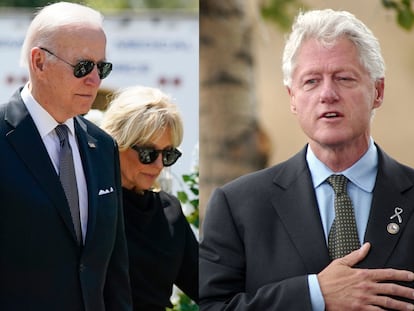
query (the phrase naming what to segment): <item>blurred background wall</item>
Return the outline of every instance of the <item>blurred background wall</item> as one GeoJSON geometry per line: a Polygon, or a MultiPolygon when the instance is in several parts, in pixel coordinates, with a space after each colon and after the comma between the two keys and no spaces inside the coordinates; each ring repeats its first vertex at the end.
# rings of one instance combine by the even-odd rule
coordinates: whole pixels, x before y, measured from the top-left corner
{"type": "MultiPolygon", "coordinates": [[[[350,0],[346,1],[336,0],[308,0],[304,2],[311,8],[318,9],[328,8],[346,10],[354,14],[366,24],[379,39],[386,65],[385,92],[385,98],[382,106],[377,111],[373,121],[372,134],[376,142],[392,156],[406,164],[414,167],[414,102],[413,98],[414,82],[414,30],[406,31],[396,23],[394,12],[386,10],[379,0],[350,0]]],[[[257,66],[255,68],[258,99],[258,116],[271,141],[272,150],[269,159],[269,165],[283,161],[304,146],[306,139],[299,127],[294,116],[290,112],[288,95],[282,83],[281,66],[282,51],[284,44],[284,32],[274,25],[262,21],[258,27],[255,46],[257,66]]]]}

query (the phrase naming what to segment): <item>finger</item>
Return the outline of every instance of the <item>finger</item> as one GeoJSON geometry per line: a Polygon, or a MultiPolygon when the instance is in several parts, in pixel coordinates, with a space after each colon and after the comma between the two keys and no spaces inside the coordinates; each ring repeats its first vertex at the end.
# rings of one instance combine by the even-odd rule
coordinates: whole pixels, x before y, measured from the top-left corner
{"type": "Polygon", "coordinates": [[[414,291],[412,288],[399,285],[391,283],[378,283],[377,285],[377,289],[376,291],[378,295],[385,296],[392,296],[406,298],[412,300],[414,299],[414,291]]]}
{"type": "Polygon", "coordinates": [[[370,243],[366,242],[358,249],[343,257],[339,259],[341,262],[347,266],[351,267],[355,265],[366,257],[370,249],[370,243]]]}
{"type": "Polygon", "coordinates": [[[372,301],[372,304],[386,309],[389,310],[389,309],[396,310],[414,310],[414,305],[411,303],[406,302],[395,299],[385,296],[375,296],[375,300],[372,301]]]}
{"type": "MultiPolygon", "coordinates": [[[[414,281],[414,273],[410,271],[405,270],[389,269],[372,269],[370,270],[366,270],[363,272],[370,274],[369,276],[366,276],[366,279],[370,279],[376,282],[389,281],[397,281],[410,282],[414,281]]],[[[410,298],[414,298],[414,295],[413,297],[410,298]]],[[[384,285],[386,284],[385,282],[384,285]]]]}

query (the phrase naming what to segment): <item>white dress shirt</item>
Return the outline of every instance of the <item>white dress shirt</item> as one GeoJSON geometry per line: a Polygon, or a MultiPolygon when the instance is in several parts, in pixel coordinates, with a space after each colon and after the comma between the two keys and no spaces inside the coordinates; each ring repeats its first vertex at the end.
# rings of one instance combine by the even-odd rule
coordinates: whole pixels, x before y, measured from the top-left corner
{"type": "MultiPolygon", "coordinates": [[[[59,160],[60,144],[59,139],[55,131],[55,127],[59,124],[33,97],[31,94],[27,83],[21,92],[21,96],[38,130],[52,162],[57,174],[59,174],[59,160]]],[[[79,197],[79,201],[80,217],[83,241],[85,241],[88,217],[88,197],[87,186],[81,159],[74,128],[74,121],[72,117],[63,123],[68,126],[69,142],[72,149],[77,184],[79,197]]]]}

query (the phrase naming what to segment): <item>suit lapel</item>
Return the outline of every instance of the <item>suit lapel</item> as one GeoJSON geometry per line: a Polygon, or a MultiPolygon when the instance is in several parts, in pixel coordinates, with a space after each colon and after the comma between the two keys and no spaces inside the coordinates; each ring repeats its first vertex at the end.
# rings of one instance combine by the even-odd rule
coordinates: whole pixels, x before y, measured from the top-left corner
{"type": "Polygon", "coordinates": [[[306,164],[305,157],[305,149],[286,163],[286,169],[282,169],[280,174],[274,178],[274,182],[278,187],[274,192],[272,203],[290,236],[308,271],[320,272],[330,261],[316,199],[309,171],[306,164]]]}
{"type": "Polygon", "coordinates": [[[412,215],[413,209],[407,198],[408,193],[413,191],[413,184],[406,176],[400,166],[393,160],[381,151],[379,151],[379,167],[368,224],[365,236],[365,241],[371,243],[371,249],[369,255],[360,265],[366,267],[386,266],[387,261],[390,257],[395,247],[404,231],[409,219],[412,215]],[[394,223],[398,225],[399,229],[397,233],[391,233],[386,229],[390,223],[394,223]],[[402,208],[400,224],[398,217],[390,218],[397,213],[395,208],[402,208]]]}
{"type": "Polygon", "coordinates": [[[33,121],[21,99],[19,94],[16,93],[7,108],[5,119],[13,128],[7,133],[6,137],[10,144],[32,174],[34,178],[56,207],[64,222],[75,238],[75,234],[69,209],[63,189],[60,185],[60,182],[43,142],[33,121]]]}
{"type": "MultiPolygon", "coordinates": [[[[280,172],[274,179],[275,187],[273,193],[272,204],[284,225],[304,263],[308,270],[318,272],[328,265],[330,261],[313,187],[305,159],[306,148],[301,152],[286,162],[280,172]]],[[[385,267],[408,223],[409,218],[413,216],[412,200],[414,189],[413,183],[406,175],[400,164],[389,157],[377,147],[379,155],[379,166],[375,189],[374,189],[372,205],[365,235],[365,241],[370,242],[372,246],[368,256],[357,266],[366,267],[385,267]],[[399,227],[399,231],[395,234],[390,233],[387,229],[388,224],[395,222],[399,227]],[[397,217],[391,218],[396,212],[397,207],[402,209],[401,217],[402,221],[400,224],[397,217]]]]}

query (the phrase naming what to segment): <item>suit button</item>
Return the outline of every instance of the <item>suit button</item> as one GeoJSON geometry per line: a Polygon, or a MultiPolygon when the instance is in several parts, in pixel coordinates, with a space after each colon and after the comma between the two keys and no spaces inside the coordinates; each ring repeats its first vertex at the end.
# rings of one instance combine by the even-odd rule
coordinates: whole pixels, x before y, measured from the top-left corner
{"type": "Polygon", "coordinates": [[[81,263],[79,266],[79,272],[83,272],[86,268],[86,266],[85,265],[81,263]]]}

